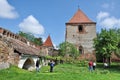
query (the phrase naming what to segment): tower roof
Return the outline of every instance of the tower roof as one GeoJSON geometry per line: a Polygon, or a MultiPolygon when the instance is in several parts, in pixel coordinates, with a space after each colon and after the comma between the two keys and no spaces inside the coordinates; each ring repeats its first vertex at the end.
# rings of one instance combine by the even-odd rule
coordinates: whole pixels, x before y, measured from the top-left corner
{"type": "Polygon", "coordinates": [[[50,37],[50,35],[49,35],[45,42],[44,41],[43,46],[49,47],[53,47],[52,41],[50,37]]]}
{"type": "Polygon", "coordinates": [[[78,10],[74,15],[69,21],[68,23],[96,23],[92,21],[83,13],[85,12],[82,12],[79,8],[78,10]]]}

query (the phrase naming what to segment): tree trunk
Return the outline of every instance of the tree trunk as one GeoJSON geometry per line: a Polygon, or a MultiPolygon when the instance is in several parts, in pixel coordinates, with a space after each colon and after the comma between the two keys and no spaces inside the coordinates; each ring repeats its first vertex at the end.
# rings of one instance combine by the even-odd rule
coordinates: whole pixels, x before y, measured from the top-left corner
{"type": "Polygon", "coordinates": [[[108,65],[110,68],[111,62],[110,57],[108,57],[108,65]]]}
{"type": "Polygon", "coordinates": [[[103,63],[106,63],[107,60],[106,57],[103,57],[103,63]]]}

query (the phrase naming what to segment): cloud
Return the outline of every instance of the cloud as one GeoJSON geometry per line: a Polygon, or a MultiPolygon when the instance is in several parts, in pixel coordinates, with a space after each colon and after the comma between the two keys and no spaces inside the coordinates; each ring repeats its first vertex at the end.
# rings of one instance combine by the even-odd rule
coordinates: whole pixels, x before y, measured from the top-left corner
{"type": "Polygon", "coordinates": [[[40,35],[44,33],[44,28],[34,16],[31,15],[29,16],[25,19],[24,18],[23,23],[22,21],[19,25],[20,30],[24,32],[31,33],[35,35],[40,35]]]}
{"type": "Polygon", "coordinates": [[[54,48],[57,50],[59,49],[57,45],[53,43],[54,48]]]}
{"type": "Polygon", "coordinates": [[[110,28],[120,28],[120,17],[119,19],[113,16],[112,16],[107,12],[102,12],[102,11],[98,13],[97,18],[98,25],[102,27],[103,28],[109,29],[110,28]]]}
{"type": "Polygon", "coordinates": [[[109,13],[108,12],[104,12],[100,11],[97,16],[97,20],[100,20],[105,18],[109,16],[109,13]]]}
{"type": "Polygon", "coordinates": [[[0,10],[0,17],[3,18],[13,19],[18,17],[18,13],[14,10],[16,9],[8,3],[7,0],[0,0],[0,7],[1,5],[0,10]]]}

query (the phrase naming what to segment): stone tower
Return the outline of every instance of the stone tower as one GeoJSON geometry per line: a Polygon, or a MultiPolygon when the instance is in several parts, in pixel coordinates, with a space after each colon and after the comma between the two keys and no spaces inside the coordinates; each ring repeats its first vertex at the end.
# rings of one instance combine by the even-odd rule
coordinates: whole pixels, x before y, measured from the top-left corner
{"type": "Polygon", "coordinates": [[[66,41],[71,43],[75,45],[79,51],[81,55],[82,54],[93,53],[94,50],[93,45],[93,40],[96,36],[96,23],[92,21],[79,9],[78,10],[74,15],[69,21],[69,22],[66,23],[66,32],[65,39],[66,41]]]}

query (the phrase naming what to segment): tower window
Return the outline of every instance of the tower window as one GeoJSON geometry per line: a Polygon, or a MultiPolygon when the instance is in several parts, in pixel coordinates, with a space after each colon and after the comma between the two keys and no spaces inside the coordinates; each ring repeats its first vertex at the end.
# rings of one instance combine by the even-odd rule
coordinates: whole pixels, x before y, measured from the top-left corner
{"type": "Polygon", "coordinates": [[[82,54],[83,54],[83,47],[81,46],[79,46],[79,53],[82,54]]]}
{"type": "Polygon", "coordinates": [[[80,25],[78,27],[79,32],[82,32],[83,31],[83,27],[84,26],[80,25]]]}

